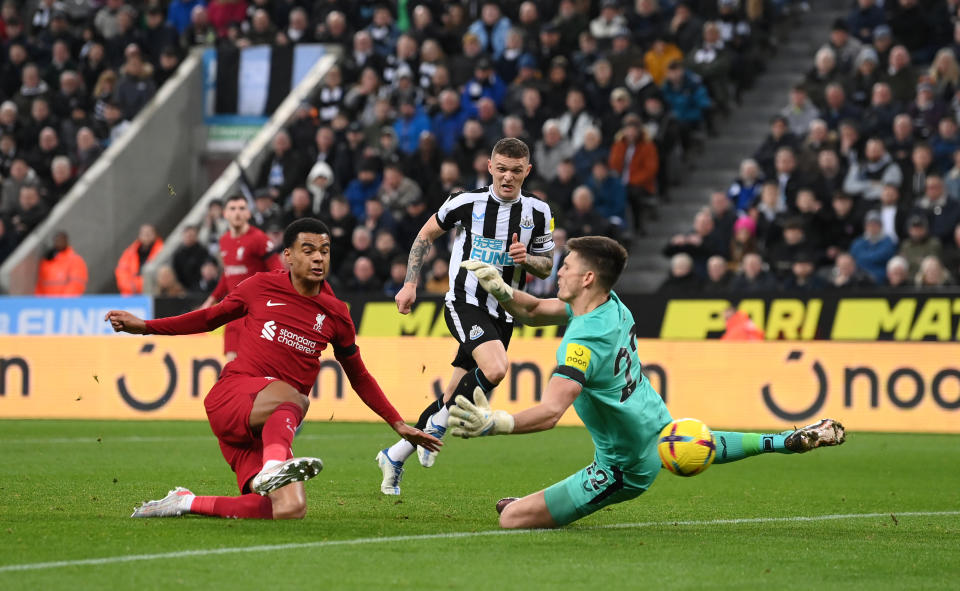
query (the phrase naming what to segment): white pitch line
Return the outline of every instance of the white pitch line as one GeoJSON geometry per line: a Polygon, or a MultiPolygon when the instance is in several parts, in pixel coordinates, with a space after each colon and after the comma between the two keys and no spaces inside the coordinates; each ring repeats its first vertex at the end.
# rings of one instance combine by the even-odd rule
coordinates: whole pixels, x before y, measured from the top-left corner
{"type": "Polygon", "coordinates": [[[124,436],[116,437],[89,436],[85,437],[66,437],[7,439],[0,439],[1,444],[27,444],[31,445],[54,444],[102,443],[105,441],[109,443],[154,443],[184,441],[197,441],[211,439],[211,436],[124,436]]]}
{"type": "MultiPolygon", "coordinates": [[[[52,444],[103,443],[153,443],[201,441],[215,441],[215,437],[211,435],[188,435],[178,436],[174,435],[164,436],[132,436],[106,437],[100,436],[103,441],[97,441],[97,436],[78,437],[42,438],[0,438],[0,444],[4,445],[11,444],[26,444],[31,445],[52,444]]],[[[337,433],[329,434],[308,433],[297,435],[295,441],[346,438],[355,438],[356,434],[337,433]]]]}
{"type": "MultiPolygon", "coordinates": [[[[175,552],[121,556],[50,562],[18,564],[0,566],[0,573],[39,570],[78,566],[90,566],[145,561],[241,553],[276,551],[341,546],[463,538],[561,532],[570,530],[529,530],[487,530],[483,531],[377,537],[284,544],[189,550],[175,552]]],[[[581,530],[631,529],[672,526],[698,526],[790,522],[812,522],[849,519],[884,518],[894,515],[902,517],[960,516],[960,511],[937,511],[917,512],[893,512],[805,516],[717,519],[713,520],[663,521],[614,524],[586,527],[581,530]]]]}

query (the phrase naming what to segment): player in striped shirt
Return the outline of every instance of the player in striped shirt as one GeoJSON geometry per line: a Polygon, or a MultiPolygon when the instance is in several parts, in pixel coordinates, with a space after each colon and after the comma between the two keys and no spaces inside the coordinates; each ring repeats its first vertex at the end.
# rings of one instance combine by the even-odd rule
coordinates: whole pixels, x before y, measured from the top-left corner
{"type": "MultiPolygon", "coordinates": [[[[444,392],[444,399],[430,404],[421,415],[417,427],[439,438],[445,434],[449,407],[457,394],[471,398],[476,387],[487,393],[504,378],[508,367],[506,350],[512,333],[513,319],[461,264],[466,260],[476,260],[493,265],[501,274],[505,283],[517,289],[524,288],[526,271],[542,279],[550,275],[553,265],[553,220],[549,205],[520,191],[531,169],[529,148],[517,138],[502,138],[493,148],[488,166],[493,181],[489,187],[453,194],[424,225],[411,248],[405,284],[395,298],[401,315],[409,313],[416,298],[416,288],[424,258],[433,242],[448,231],[456,230],[449,266],[450,288],[445,297],[445,318],[449,331],[460,343],[453,365],[453,375],[444,392]]],[[[431,467],[436,453],[402,440],[378,453],[376,458],[383,474],[381,493],[399,496],[404,461],[416,450],[422,466],[431,467]]]]}

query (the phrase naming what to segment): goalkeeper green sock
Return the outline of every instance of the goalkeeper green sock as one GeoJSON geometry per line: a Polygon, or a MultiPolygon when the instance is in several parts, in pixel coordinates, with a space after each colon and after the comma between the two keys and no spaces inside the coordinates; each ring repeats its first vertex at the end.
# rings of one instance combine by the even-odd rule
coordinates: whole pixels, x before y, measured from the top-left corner
{"type": "Polygon", "coordinates": [[[728,463],[764,453],[774,452],[779,453],[794,453],[785,448],[784,443],[787,435],[781,434],[766,434],[719,431],[713,431],[716,447],[716,456],[714,463],[728,463]]]}

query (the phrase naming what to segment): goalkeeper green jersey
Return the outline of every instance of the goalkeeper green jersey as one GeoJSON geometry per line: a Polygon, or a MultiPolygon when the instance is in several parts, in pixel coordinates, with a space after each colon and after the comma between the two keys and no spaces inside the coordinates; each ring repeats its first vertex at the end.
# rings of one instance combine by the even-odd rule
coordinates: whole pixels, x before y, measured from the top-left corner
{"type": "Polygon", "coordinates": [[[656,454],[655,444],[660,430],[672,419],[661,398],[641,372],[641,364],[636,351],[636,330],[632,314],[615,293],[611,291],[609,300],[587,314],[574,316],[570,307],[566,307],[569,318],[564,337],[556,353],[558,366],[553,374],[579,382],[584,387],[574,403],[574,408],[590,433],[596,448],[596,461],[607,466],[616,466],[625,472],[637,474],[648,471],[651,453],[656,454]]]}

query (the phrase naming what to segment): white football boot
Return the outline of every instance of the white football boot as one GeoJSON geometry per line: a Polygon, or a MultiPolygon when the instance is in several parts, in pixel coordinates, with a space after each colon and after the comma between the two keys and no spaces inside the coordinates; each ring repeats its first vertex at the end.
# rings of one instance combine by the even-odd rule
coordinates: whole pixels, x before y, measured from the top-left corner
{"type": "MultiPolygon", "coordinates": [[[[416,450],[419,462],[423,467],[428,468],[432,467],[436,461],[436,457],[439,451],[431,451],[421,446],[417,446],[416,450]]],[[[439,439],[443,438],[447,429],[435,424],[432,415],[423,431],[426,433],[439,439]]]]}
{"type": "Polygon", "coordinates": [[[268,468],[266,467],[251,480],[251,491],[261,495],[266,495],[275,490],[294,482],[306,481],[318,475],[324,466],[319,458],[305,457],[290,459],[268,468]]]}
{"type": "Polygon", "coordinates": [[[177,487],[167,493],[163,499],[147,501],[135,509],[131,517],[136,518],[161,517],[177,517],[190,512],[190,506],[195,495],[188,489],[181,487],[177,487]]]}
{"type": "Polygon", "coordinates": [[[383,448],[376,456],[376,460],[383,474],[383,479],[381,485],[381,492],[385,495],[396,496],[401,494],[400,484],[403,476],[403,463],[392,460],[387,454],[388,450],[383,448]]]}

